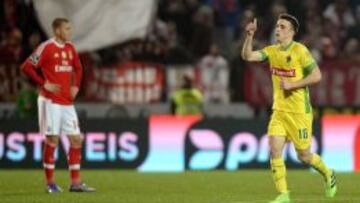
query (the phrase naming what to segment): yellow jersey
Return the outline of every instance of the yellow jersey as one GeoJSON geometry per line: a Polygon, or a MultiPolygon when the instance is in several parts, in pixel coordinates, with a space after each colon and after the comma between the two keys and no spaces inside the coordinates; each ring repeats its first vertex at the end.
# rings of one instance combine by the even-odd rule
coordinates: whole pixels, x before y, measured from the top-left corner
{"type": "Polygon", "coordinates": [[[283,76],[284,80],[293,81],[297,81],[307,76],[317,65],[309,50],[302,44],[298,42],[292,41],[287,47],[283,47],[279,44],[267,46],[260,51],[263,61],[267,60],[270,66],[270,70],[272,75],[273,91],[273,109],[286,112],[301,113],[309,113],[312,111],[310,101],[308,87],[305,87],[293,90],[284,90],[280,89],[280,78],[283,76]]]}

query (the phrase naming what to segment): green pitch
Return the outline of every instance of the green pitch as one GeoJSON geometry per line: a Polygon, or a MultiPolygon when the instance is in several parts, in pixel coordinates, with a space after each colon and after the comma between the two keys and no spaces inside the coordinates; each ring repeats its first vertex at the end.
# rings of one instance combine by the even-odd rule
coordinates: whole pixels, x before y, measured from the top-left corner
{"type": "MultiPolygon", "coordinates": [[[[12,202],[17,203],[54,203],[58,202],[71,203],[101,203],[105,202],[118,203],[247,203],[264,203],[275,197],[275,190],[271,179],[270,172],[266,170],[250,170],[230,172],[224,171],[196,172],[174,173],[138,173],[134,171],[108,170],[90,170],[82,171],[82,176],[85,181],[89,185],[97,188],[98,192],[89,194],[76,194],[68,192],[68,172],[65,170],[56,170],[56,177],[57,183],[66,191],[60,194],[45,194],[44,189],[43,174],[41,170],[0,170],[0,203],[12,202]]],[[[303,170],[289,170],[288,175],[289,187],[291,191],[293,202],[313,203],[330,202],[345,203],[356,202],[360,202],[360,173],[353,173],[337,174],[338,186],[339,187],[338,194],[334,199],[330,200],[324,198],[322,180],[318,174],[303,170]]]]}

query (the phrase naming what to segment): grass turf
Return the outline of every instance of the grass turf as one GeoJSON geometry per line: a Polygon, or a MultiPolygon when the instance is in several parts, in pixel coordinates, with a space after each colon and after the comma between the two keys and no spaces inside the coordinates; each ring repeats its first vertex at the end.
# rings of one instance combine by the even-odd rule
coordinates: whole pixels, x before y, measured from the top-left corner
{"type": "MultiPolygon", "coordinates": [[[[68,173],[66,170],[57,170],[55,175],[57,182],[65,191],[60,194],[46,194],[44,191],[44,180],[42,170],[0,170],[0,202],[3,203],[11,202],[18,203],[24,202],[29,203],[33,202],[40,203],[54,203],[58,202],[73,203],[83,202],[90,203],[101,203],[105,202],[120,203],[240,203],[251,202],[258,203],[267,202],[275,197],[276,193],[268,170],[243,170],[231,172],[227,171],[206,171],[178,173],[139,173],[135,171],[111,170],[82,170],[82,177],[89,185],[97,188],[98,192],[89,194],[70,193],[67,191],[69,182],[68,173]]],[[[360,178],[360,173],[353,173],[337,174],[338,184],[339,189],[336,197],[330,200],[325,198],[323,189],[322,178],[318,174],[303,170],[289,170],[288,175],[289,187],[291,191],[292,202],[316,203],[325,202],[336,202],[341,203],[360,202],[360,192],[359,188],[360,178]]]]}

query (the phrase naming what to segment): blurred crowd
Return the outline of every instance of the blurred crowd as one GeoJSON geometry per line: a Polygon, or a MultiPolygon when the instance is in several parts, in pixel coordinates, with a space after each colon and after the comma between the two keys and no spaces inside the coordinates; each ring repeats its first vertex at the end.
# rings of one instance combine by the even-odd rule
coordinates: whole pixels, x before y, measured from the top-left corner
{"type": "Polygon", "coordinates": [[[160,0],[159,5],[159,11],[156,29],[160,35],[167,43],[170,48],[185,46],[191,53],[192,59],[198,59],[205,55],[208,51],[210,46],[214,43],[218,45],[223,55],[228,59],[234,57],[238,57],[239,46],[243,35],[243,29],[246,23],[250,21],[254,18],[258,18],[258,30],[256,36],[256,47],[260,48],[270,43],[274,43],[273,27],[280,13],[289,13],[295,15],[301,23],[300,30],[297,36],[297,40],[301,41],[308,46],[319,61],[334,59],[340,59],[354,61],[359,63],[360,43],[360,1],[356,0],[306,0],[302,1],[294,0],[274,0],[270,1],[250,0],[160,0]]]}
{"type": "MultiPolygon", "coordinates": [[[[214,100],[222,98],[226,101],[242,101],[242,95],[238,90],[243,85],[239,81],[243,73],[244,63],[240,57],[239,51],[242,43],[244,27],[246,23],[257,17],[258,23],[258,30],[256,34],[255,48],[261,48],[270,43],[274,43],[274,37],[273,28],[279,14],[287,12],[296,16],[300,23],[300,30],[295,39],[307,45],[319,63],[330,60],[345,61],[360,65],[360,0],[270,0],[266,1],[260,0],[158,0],[157,16],[152,20],[152,25],[145,39],[136,39],[97,51],[84,54],[99,66],[130,61],[141,61],[165,64],[190,64],[204,70],[213,70],[214,74],[204,74],[204,80],[211,85],[213,81],[219,81],[221,88],[229,88],[228,95],[219,92],[214,100]],[[219,78],[213,78],[216,73],[219,78]]],[[[0,4],[0,64],[19,63],[34,50],[39,43],[47,38],[39,25],[33,5],[31,0],[3,0],[0,4]]]]}
{"type": "MultiPolygon", "coordinates": [[[[287,12],[296,16],[300,22],[300,31],[297,36],[297,40],[304,42],[311,50],[318,60],[341,59],[359,62],[360,36],[360,0],[306,0],[302,1],[292,0],[271,0],[267,1],[255,0],[158,0],[158,7],[157,16],[153,21],[153,25],[146,39],[138,39],[98,51],[98,54],[104,63],[110,63],[114,61],[140,60],[174,64],[196,63],[204,56],[209,53],[210,47],[215,43],[219,48],[221,53],[228,60],[238,56],[239,47],[242,38],[244,25],[255,17],[259,20],[256,45],[259,49],[266,44],[274,42],[273,28],[278,15],[287,12]]],[[[6,63],[12,60],[18,61],[24,59],[40,42],[46,38],[39,25],[31,0],[5,0],[0,4],[1,14],[0,41],[1,63],[6,63]]]]}

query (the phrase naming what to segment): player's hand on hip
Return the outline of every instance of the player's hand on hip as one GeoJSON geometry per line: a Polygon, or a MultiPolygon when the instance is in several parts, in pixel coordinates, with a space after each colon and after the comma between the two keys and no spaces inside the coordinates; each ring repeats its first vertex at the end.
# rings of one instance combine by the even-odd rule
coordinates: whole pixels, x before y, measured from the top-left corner
{"type": "Polygon", "coordinates": [[[292,90],[293,88],[293,86],[291,82],[284,80],[284,79],[282,76],[280,79],[280,89],[285,90],[292,90]]]}
{"type": "Polygon", "coordinates": [[[44,85],[44,88],[48,91],[52,93],[56,93],[60,91],[60,85],[53,83],[48,82],[50,81],[46,81],[44,85]]]}
{"type": "Polygon", "coordinates": [[[248,23],[245,28],[247,35],[253,36],[255,32],[257,29],[257,20],[255,17],[254,20],[248,23]]]}
{"type": "Polygon", "coordinates": [[[77,95],[79,91],[79,88],[76,86],[72,86],[70,90],[70,92],[72,99],[76,99],[75,98],[77,95]]]}

